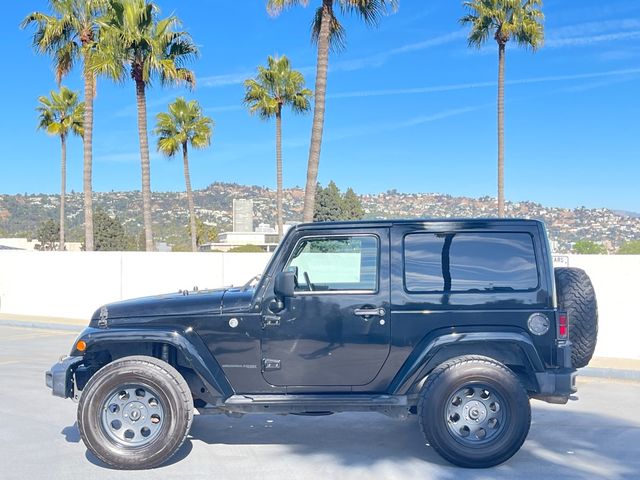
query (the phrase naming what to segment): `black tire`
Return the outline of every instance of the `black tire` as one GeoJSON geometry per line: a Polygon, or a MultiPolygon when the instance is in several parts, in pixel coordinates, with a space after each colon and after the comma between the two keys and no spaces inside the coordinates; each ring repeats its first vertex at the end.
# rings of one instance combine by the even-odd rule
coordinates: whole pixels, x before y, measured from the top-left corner
{"type": "Polygon", "coordinates": [[[145,356],[129,356],[117,360],[105,366],[93,375],[83,390],[78,409],[78,425],[81,436],[86,446],[94,455],[107,464],[119,469],[145,469],[157,467],[167,461],[180,447],[187,437],[193,418],[193,400],[188,386],[184,379],[172,366],[161,360],[145,356]],[[131,386],[140,386],[153,394],[162,409],[162,421],[151,439],[146,444],[133,446],[113,438],[113,433],[108,433],[103,421],[108,399],[121,389],[131,386]]]}
{"type": "MultiPolygon", "coordinates": [[[[482,468],[491,467],[505,462],[519,450],[528,435],[531,421],[531,413],[529,399],[525,390],[514,373],[504,365],[490,358],[482,356],[460,356],[452,359],[437,367],[429,376],[422,390],[418,407],[419,419],[422,431],[428,443],[446,460],[458,466],[470,468],[482,468]],[[476,421],[466,439],[459,435],[465,427],[458,429],[460,425],[472,423],[474,419],[455,419],[450,414],[451,405],[456,405],[456,400],[460,400],[456,393],[467,388],[484,395],[485,388],[488,393],[485,398],[500,404],[497,411],[502,412],[500,422],[491,427],[486,426],[492,419],[486,416],[476,421]],[[482,438],[474,436],[484,428],[486,437],[482,438]],[[492,429],[491,435],[485,432],[492,429]]],[[[479,398],[475,393],[462,399],[465,411],[472,402],[479,398]]]]}
{"type": "Polygon", "coordinates": [[[569,327],[569,337],[572,344],[572,364],[574,368],[581,368],[587,366],[594,353],[597,341],[598,325],[598,316],[596,295],[589,277],[582,269],[564,267],[555,269],[555,276],[558,307],[567,312],[569,327]]]}

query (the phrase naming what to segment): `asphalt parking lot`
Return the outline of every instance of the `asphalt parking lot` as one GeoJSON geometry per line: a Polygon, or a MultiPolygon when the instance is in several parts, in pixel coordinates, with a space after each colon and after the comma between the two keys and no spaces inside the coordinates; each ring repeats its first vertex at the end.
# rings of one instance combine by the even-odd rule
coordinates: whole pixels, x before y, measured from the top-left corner
{"type": "Polygon", "coordinates": [[[536,478],[600,478],[613,479],[640,478],[640,417],[636,411],[640,398],[640,383],[597,379],[580,379],[579,400],[562,407],[534,401],[531,432],[521,451],[504,465],[486,470],[463,470],[447,464],[424,442],[415,419],[399,421],[376,414],[342,414],[324,417],[253,415],[233,419],[222,415],[196,417],[188,440],[168,465],[151,471],[137,472],[117,472],[102,464],[84,448],[75,422],[76,406],[72,401],[53,397],[44,385],[44,371],[61,355],[67,353],[76,334],[68,331],[0,325],[0,479],[96,479],[135,478],[302,479],[371,479],[536,478]]]}

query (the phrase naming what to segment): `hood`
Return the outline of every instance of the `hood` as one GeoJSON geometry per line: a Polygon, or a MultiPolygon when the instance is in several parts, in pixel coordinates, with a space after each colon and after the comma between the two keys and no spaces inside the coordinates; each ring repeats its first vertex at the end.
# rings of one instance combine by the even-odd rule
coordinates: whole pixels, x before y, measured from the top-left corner
{"type": "Polygon", "coordinates": [[[187,316],[205,314],[217,314],[221,312],[223,298],[227,289],[223,289],[195,291],[138,298],[111,303],[103,306],[93,314],[90,326],[98,327],[101,319],[107,320],[130,318],[176,316],[187,316]]]}

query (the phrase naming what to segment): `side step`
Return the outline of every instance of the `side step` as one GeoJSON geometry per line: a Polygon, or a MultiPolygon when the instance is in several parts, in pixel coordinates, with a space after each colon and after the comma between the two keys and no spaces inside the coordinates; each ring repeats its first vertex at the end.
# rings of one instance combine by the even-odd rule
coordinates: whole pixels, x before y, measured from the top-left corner
{"type": "MultiPolygon", "coordinates": [[[[374,395],[348,394],[341,395],[337,394],[285,394],[281,395],[234,395],[230,397],[220,406],[215,408],[218,412],[247,413],[305,413],[361,411],[359,412],[375,411],[385,413],[390,413],[394,410],[407,411],[409,407],[407,397],[403,395],[394,395],[378,394],[374,395]]],[[[203,413],[208,413],[203,411],[209,408],[198,409],[203,413]]]]}

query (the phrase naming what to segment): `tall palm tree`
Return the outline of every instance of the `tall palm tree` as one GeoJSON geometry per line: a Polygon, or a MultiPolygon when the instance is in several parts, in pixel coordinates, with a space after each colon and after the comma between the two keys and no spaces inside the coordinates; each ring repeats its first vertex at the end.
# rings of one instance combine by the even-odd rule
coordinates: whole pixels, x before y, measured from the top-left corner
{"type": "MultiPolygon", "coordinates": [[[[336,15],[334,4],[338,4],[343,13],[353,13],[357,15],[370,25],[376,25],[380,19],[388,10],[397,8],[399,0],[321,0],[321,5],[317,8],[312,25],[312,39],[317,45],[317,55],[314,110],[307,173],[303,214],[303,222],[313,222],[315,197],[324,123],[329,53],[331,47],[338,49],[344,45],[345,39],[345,32],[336,15]]],[[[308,5],[308,0],[267,0],[267,9],[270,14],[277,15],[287,8],[300,5],[304,6],[308,5]]]]}
{"type": "Polygon", "coordinates": [[[182,25],[176,16],[159,19],[159,8],[153,3],[142,0],[111,0],[109,4],[109,14],[105,22],[101,24],[102,32],[100,46],[93,57],[92,66],[94,72],[108,76],[117,81],[124,81],[128,72],[135,84],[138,118],[138,129],[141,159],[143,211],[146,251],[154,251],[151,212],[150,164],[149,157],[146,99],[146,88],[155,80],[159,80],[161,84],[186,84],[192,87],[195,83],[194,73],[183,66],[197,55],[197,48],[187,32],[177,30],[182,25]]]}
{"type": "Polygon", "coordinates": [[[84,170],[83,179],[85,225],[85,250],[94,251],[92,188],[92,152],[93,106],[95,90],[95,77],[89,67],[91,57],[94,51],[99,33],[98,22],[106,6],[106,0],[57,0],[49,2],[52,14],[34,12],[26,17],[21,24],[21,29],[35,23],[36,29],[33,38],[33,45],[38,53],[52,55],[57,83],[61,83],[63,77],[69,73],[78,59],[83,63],[82,75],[84,84],[84,116],[83,155],[84,170]]]}
{"type": "Polygon", "coordinates": [[[504,181],[504,97],[505,61],[506,45],[512,38],[518,45],[535,50],[543,44],[544,38],[542,0],[473,0],[463,2],[469,13],[460,19],[461,24],[469,24],[471,28],[468,38],[469,46],[480,48],[492,35],[498,45],[498,99],[497,106],[498,128],[498,215],[502,218],[505,214],[504,181]]]}
{"type": "Polygon", "coordinates": [[[264,120],[276,117],[276,166],[277,188],[277,225],[279,239],[283,234],[283,196],[282,173],[282,108],[289,105],[295,113],[307,113],[310,109],[310,99],[312,91],[304,87],[305,81],[303,75],[299,72],[291,69],[289,59],[285,56],[278,58],[268,56],[268,67],[259,66],[257,77],[244,81],[245,91],[244,103],[248,106],[250,113],[257,114],[264,120]]]}
{"type": "Polygon", "coordinates": [[[195,209],[189,170],[188,153],[189,144],[194,148],[204,148],[210,145],[214,123],[212,119],[203,115],[200,105],[194,100],[187,102],[181,97],[170,104],[168,113],[162,112],[157,115],[157,123],[153,133],[158,136],[157,147],[159,151],[170,157],[174,156],[180,149],[182,150],[185,181],[189,208],[191,243],[192,251],[197,252],[197,233],[195,209]]]}
{"type": "Polygon", "coordinates": [[[73,134],[83,136],[83,130],[84,104],[78,100],[78,94],[63,86],[59,92],[51,91],[49,96],[39,96],[39,105],[37,109],[39,116],[38,128],[45,130],[48,134],[58,136],[61,142],[61,185],[60,210],[59,250],[63,251],[65,247],[65,206],[66,184],[66,142],[68,135],[73,134]]]}

